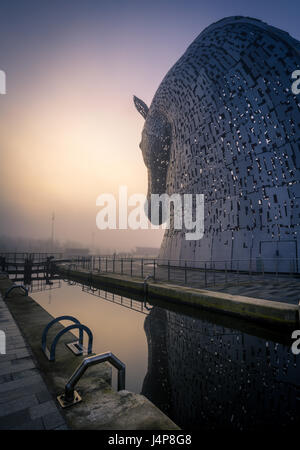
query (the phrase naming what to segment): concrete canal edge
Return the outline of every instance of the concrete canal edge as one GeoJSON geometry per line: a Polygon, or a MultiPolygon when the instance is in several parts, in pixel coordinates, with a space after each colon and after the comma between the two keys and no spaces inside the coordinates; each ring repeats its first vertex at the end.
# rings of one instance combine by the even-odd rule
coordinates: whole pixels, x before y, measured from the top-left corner
{"type": "Polygon", "coordinates": [[[228,294],[220,292],[216,292],[161,282],[147,281],[147,286],[144,285],[143,280],[122,275],[90,272],[85,270],[74,270],[61,266],[57,266],[55,270],[59,274],[64,277],[90,284],[101,286],[105,288],[114,287],[145,298],[145,287],[147,288],[147,299],[151,304],[151,298],[159,298],[176,304],[187,305],[247,319],[258,322],[280,327],[296,328],[299,324],[299,306],[280,302],[228,294]]]}
{"type": "MultiPolygon", "coordinates": [[[[89,368],[77,384],[76,389],[82,397],[82,401],[73,406],[61,410],[69,429],[126,430],[179,430],[178,426],[144,396],[124,390],[117,392],[111,388],[111,367],[107,362],[102,364],[89,368]]],[[[70,332],[62,336],[56,348],[56,358],[54,362],[48,361],[41,348],[41,338],[44,327],[54,318],[29,296],[25,296],[21,289],[14,289],[5,301],[26,342],[30,348],[35,362],[50,392],[55,400],[57,395],[63,393],[65,385],[69,378],[82,361],[83,357],[75,355],[64,345],[79,338],[70,332]]],[[[48,346],[58,332],[65,328],[58,322],[50,329],[47,340],[48,346]]],[[[5,293],[13,284],[11,280],[1,278],[0,283],[0,292],[4,298],[5,293]]]]}

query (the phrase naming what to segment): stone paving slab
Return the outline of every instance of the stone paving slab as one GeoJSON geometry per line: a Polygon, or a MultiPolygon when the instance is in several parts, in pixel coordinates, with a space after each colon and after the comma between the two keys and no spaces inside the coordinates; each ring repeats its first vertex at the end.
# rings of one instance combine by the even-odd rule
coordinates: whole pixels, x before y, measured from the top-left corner
{"type": "Polygon", "coordinates": [[[6,354],[0,354],[0,430],[16,430],[67,429],[65,421],[58,409],[32,357],[31,352],[0,294],[0,329],[5,332],[6,338],[6,354]]]}

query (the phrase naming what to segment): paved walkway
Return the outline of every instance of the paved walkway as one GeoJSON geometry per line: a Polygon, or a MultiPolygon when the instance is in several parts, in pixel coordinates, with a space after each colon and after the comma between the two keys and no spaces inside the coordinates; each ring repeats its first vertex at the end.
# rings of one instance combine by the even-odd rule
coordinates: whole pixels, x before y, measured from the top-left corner
{"type": "Polygon", "coordinates": [[[0,294],[0,330],[4,331],[6,336],[6,354],[0,354],[0,430],[36,429],[67,429],[66,424],[44,382],[18,327],[8,309],[0,294]]]}
{"type": "MultiPolygon", "coordinates": [[[[201,269],[194,269],[174,267],[159,266],[155,268],[155,280],[185,286],[213,291],[222,292],[230,294],[281,302],[298,305],[300,298],[300,277],[290,274],[250,273],[217,271],[212,269],[205,271],[201,269]]],[[[132,266],[127,262],[121,266],[119,261],[116,261],[114,267],[110,259],[106,272],[106,265],[102,263],[102,274],[111,273],[137,277],[143,279],[149,275],[153,275],[153,264],[149,263],[145,264],[141,271],[141,262],[134,262],[132,266]]],[[[90,271],[90,269],[82,268],[79,264],[78,269],[90,271]]],[[[96,267],[93,272],[99,273],[96,267]]]]}

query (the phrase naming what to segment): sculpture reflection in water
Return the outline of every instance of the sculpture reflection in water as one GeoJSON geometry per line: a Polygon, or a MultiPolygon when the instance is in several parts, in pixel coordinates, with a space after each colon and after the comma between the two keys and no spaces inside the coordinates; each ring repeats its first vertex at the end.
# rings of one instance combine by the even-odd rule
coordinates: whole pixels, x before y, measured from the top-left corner
{"type": "Polygon", "coordinates": [[[297,421],[297,407],[299,418],[300,384],[300,364],[296,356],[292,354],[288,345],[284,345],[209,322],[204,319],[194,319],[177,313],[154,307],[145,320],[145,330],[148,342],[148,372],[144,381],[142,393],[158,406],[183,428],[208,430],[215,429],[263,429],[294,426],[297,421]]]}

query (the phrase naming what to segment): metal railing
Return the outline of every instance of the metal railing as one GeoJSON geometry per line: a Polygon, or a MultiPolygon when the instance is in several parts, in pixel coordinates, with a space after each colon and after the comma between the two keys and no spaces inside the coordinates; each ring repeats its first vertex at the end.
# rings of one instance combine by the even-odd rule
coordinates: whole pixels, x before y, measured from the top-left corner
{"type": "Polygon", "coordinates": [[[32,280],[40,280],[41,278],[50,279],[53,275],[50,269],[52,267],[50,263],[54,259],[59,262],[61,254],[49,253],[2,253],[0,255],[0,271],[6,272],[10,279],[17,281],[23,281],[26,286],[30,284],[32,280]]]}
{"type": "Polygon", "coordinates": [[[300,259],[286,258],[277,258],[273,259],[269,258],[259,258],[247,260],[232,260],[206,261],[139,258],[118,258],[110,256],[90,256],[86,257],[79,257],[71,259],[72,265],[72,269],[82,269],[88,271],[92,274],[97,273],[109,273],[144,279],[149,276],[154,280],[174,283],[184,285],[199,287],[238,285],[242,285],[245,283],[254,283],[258,281],[271,280],[291,281],[292,279],[299,282],[300,272],[300,259]]]}
{"type": "Polygon", "coordinates": [[[30,260],[34,263],[38,263],[44,261],[49,257],[53,257],[53,258],[57,259],[61,258],[63,254],[58,252],[0,252],[0,257],[5,258],[6,262],[9,263],[22,263],[26,261],[26,260],[30,260]]]}
{"type": "Polygon", "coordinates": [[[135,300],[131,298],[125,297],[118,294],[97,288],[90,287],[83,284],[82,287],[82,291],[94,296],[98,297],[109,302],[114,303],[122,307],[147,315],[149,314],[149,308],[141,301],[135,300]]]}
{"type": "Polygon", "coordinates": [[[66,385],[64,394],[58,396],[57,398],[60,404],[63,408],[72,405],[81,401],[81,397],[79,395],[75,390],[75,386],[88,368],[97,364],[99,364],[107,361],[112,365],[118,370],[118,390],[125,390],[125,385],[126,367],[124,363],[117,358],[114,354],[110,352],[95,355],[84,359],[74,372],[68,381],[66,385]]]}
{"type": "Polygon", "coordinates": [[[35,293],[45,291],[51,291],[60,288],[62,283],[60,278],[51,279],[45,278],[38,278],[36,279],[32,278],[31,281],[30,285],[28,287],[29,292],[31,293],[35,293]]]}

